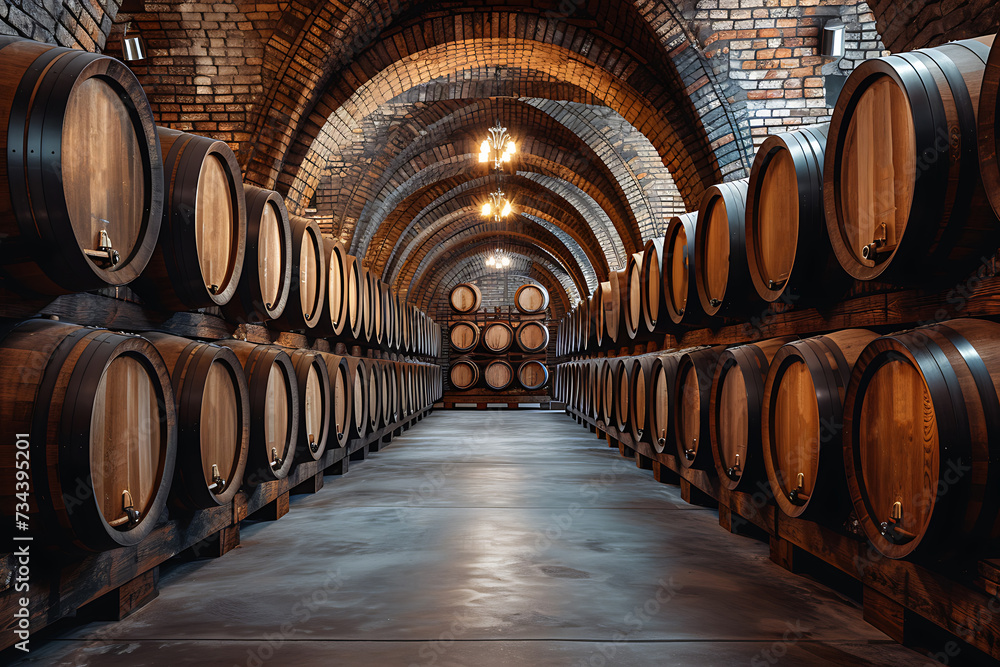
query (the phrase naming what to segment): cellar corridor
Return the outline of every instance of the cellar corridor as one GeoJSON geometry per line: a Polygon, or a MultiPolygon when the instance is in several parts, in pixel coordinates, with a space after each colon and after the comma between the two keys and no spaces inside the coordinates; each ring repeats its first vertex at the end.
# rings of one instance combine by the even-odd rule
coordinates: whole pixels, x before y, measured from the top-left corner
{"type": "Polygon", "coordinates": [[[23,664],[129,666],[159,664],[242,665],[668,665],[748,664],[923,665],[921,656],[893,642],[862,620],[860,609],[823,586],[772,565],[766,544],[724,532],[715,513],[682,502],[677,487],[662,485],[559,412],[523,411],[439,411],[340,478],[329,478],[319,494],[293,497],[290,513],[279,522],[243,524],[242,546],[222,559],[188,562],[162,570],[159,598],[119,623],[81,625],[40,646],[23,664]]]}

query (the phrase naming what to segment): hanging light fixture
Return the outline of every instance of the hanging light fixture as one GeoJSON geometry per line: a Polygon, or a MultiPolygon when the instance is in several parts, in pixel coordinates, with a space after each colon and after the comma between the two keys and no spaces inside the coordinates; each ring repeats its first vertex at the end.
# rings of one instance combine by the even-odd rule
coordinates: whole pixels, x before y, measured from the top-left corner
{"type": "Polygon", "coordinates": [[[516,151],[516,144],[507,132],[507,128],[503,127],[498,123],[494,126],[488,129],[489,137],[483,140],[480,146],[479,159],[480,163],[492,162],[495,169],[500,170],[503,164],[510,162],[512,156],[516,151]]]}
{"type": "Polygon", "coordinates": [[[131,63],[139,63],[147,59],[147,50],[143,38],[135,32],[132,37],[128,36],[128,32],[131,22],[127,22],[125,26],[122,37],[122,41],[123,61],[131,63]]]}

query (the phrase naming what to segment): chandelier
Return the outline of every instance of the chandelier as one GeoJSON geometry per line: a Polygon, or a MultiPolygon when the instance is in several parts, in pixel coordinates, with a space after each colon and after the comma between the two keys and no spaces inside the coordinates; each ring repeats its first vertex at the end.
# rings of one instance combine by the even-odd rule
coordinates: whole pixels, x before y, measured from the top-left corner
{"type": "Polygon", "coordinates": [[[509,253],[498,247],[492,251],[485,261],[485,263],[488,267],[495,268],[507,268],[511,263],[511,259],[509,253]]]}
{"type": "Polygon", "coordinates": [[[490,201],[483,204],[481,211],[482,216],[487,218],[492,217],[495,222],[499,222],[513,212],[512,206],[505,196],[502,190],[498,188],[496,191],[489,193],[490,201]]]}
{"type": "Polygon", "coordinates": [[[500,170],[503,164],[509,162],[516,149],[515,143],[507,133],[507,128],[500,126],[498,121],[495,126],[488,129],[489,137],[482,142],[480,146],[479,163],[486,163],[492,161],[495,169],[500,170]]]}

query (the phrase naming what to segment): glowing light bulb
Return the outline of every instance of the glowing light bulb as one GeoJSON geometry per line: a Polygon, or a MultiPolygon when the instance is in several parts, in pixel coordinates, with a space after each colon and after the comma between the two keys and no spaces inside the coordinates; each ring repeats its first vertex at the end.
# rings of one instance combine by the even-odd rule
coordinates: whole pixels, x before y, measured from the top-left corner
{"type": "Polygon", "coordinates": [[[502,260],[502,265],[505,267],[509,266],[510,262],[510,258],[506,256],[504,256],[502,260]]]}
{"type": "Polygon", "coordinates": [[[502,156],[502,162],[509,162],[511,157],[512,156],[508,153],[504,153],[502,156]]]}
{"type": "Polygon", "coordinates": [[[506,152],[511,154],[515,153],[516,147],[515,148],[515,143],[512,141],[508,141],[506,148],[506,152]]]}
{"type": "Polygon", "coordinates": [[[504,218],[508,215],[513,211],[509,202],[505,201],[504,205],[502,209],[501,214],[504,218]]]}
{"type": "Polygon", "coordinates": [[[489,148],[490,148],[488,140],[484,140],[481,145],[480,148],[480,153],[484,154],[489,152],[489,148]]]}
{"type": "Polygon", "coordinates": [[[486,260],[486,265],[491,267],[495,265],[495,259],[491,254],[486,260]]]}
{"type": "Polygon", "coordinates": [[[483,152],[479,154],[479,161],[480,163],[484,163],[488,161],[488,154],[485,152],[483,152]]]}
{"type": "Polygon", "coordinates": [[[490,215],[492,211],[492,207],[490,203],[486,201],[483,205],[481,213],[484,217],[490,215]]]}

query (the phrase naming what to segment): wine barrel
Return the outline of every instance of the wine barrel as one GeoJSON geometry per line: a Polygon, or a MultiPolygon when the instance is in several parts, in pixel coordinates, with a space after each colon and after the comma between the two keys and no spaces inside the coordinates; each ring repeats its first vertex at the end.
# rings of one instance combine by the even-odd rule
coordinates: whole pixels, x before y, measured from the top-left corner
{"type": "Polygon", "coordinates": [[[613,424],[619,432],[625,432],[629,426],[630,406],[629,400],[630,396],[629,389],[630,379],[629,374],[631,358],[624,357],[616,360],[612,367],[613,380],[612,384],[611,407],[610,411],[613,424]]]}
{"type": "Polygon", "coordinates": [[[288,304],[280,317],[275,320],[275,327],[288,330],[307,330],[312,329],[324,321],[324,305],[326,300],[327,282],[327,270],[325,264],[326,246],[318,225],[315,220],[296,216],[289,216],[292,235],[292,278],[288,304]]]}
{"type": "Polygon", "coordinates": [[[174,502],[185,509],[206,509],[230,503],[241,486],[248,456],[250,412],[248,384],[242,366],[231,349],[167,334],[149,333],[147,337],[163,358],[169,373],[177,411],[178,441],[174,480],[171,493],[174,502]]]}
{"type": "Polygon", "coordinates": [[[674,433],[678,459],[683,467],[710,470],[714,467],[711,439],[710,408],[712,381],[721,356],[725,350],[725,346],[713,346],[683,353],[678,362],[674,391],[670,407],[676,418],[674,433]]]}
{"type": "Polygon", "coordinates": [[[597,389],[598,411],[598,419],[608,426],[613,425],[615,409],[615,389],[616,385],[615,376],[615,370],[617,359],[605,359],[600,361],[599,384],[597,389]]]}
{"type": "Polygon", "coordinates": [[[371,320],[371,331],[369,337],[372,344],[380,346],[383,344],[385,331],[384,326],[382,295],[382,285],[381,280],[374,271],[370,271],[368,275],[369,285],[369,313],[371,320]]]}
{"type": "Polygon", "coordinates": [[[227,318],[238,323],[261,322],[278,318],[285,308],[290,290],[292,260],[291,231],[288,215],[283,198],[276,192],[244,184],[247,209],[247,236],[243,268],[235,293],[229,302],[222,309],[227,318]]]}
{"type": "Polygon", "coordinates": [[[4,64],[4,76],[0,83],[0,116],[4,119],[0,145],[5,161],[0,183],[0,267],[27,290],[52,295],[129,283],[141,274],[152,256],[161,225],[164,193],[164,170],[152,111],[140,84],[127,66],[115,59],[93,53],[4,36],[0,38],[0,59],[4,64]]]}
{"type": "Polygon", "coordinates": [[[351,378],[351,371],[347,357],[339,355],[320,352],[320,355],[326,364],[330,385],[332,434],[328,440],[327,448],[344,446],[347,442],[353,411],[353,386],[351,378]]]}
{"type": "Polygon", "coordinates": [[[247,229],[246,199],[239,165],[233,152],[225,142],[164,128],[157,128],[162,151],[166,184],[161,232],[158,243],[147,267],[135,286],[139,293],[163,307],[176,310],[225,305],[233,296],[239,283],[244,261],[247,229]]]}
{"type": "Polygon", "coordinates": [[[514,300],[514,304],[518,311],[525,314],[533,314],[542,313],[546,311],[549,305],[549,295],[546,289],[540,285],[532,283],[528,283],[519,287],[515,293],[514,300]]]}
{"type": "Polygon", "coordinates": [[[364,310],[366,289],[363,279],[363,270],[355,255],[346,255],[345,260],[347,280],[346,291],[347,322],[343,335],[350,340],[362,341],[364,332],[364,310]]]}
{"type": "Polygon", "coordinates": [[[349,282],[347,256],[346,251],[341,243],[325,236],[323,239],[324,261],[326,268],[326,292],[323,308],[323,313],[317,326],[322,333],[338,337],[344,335],[349,319],[347,294],[349,282]]]}
{"type": "Polygon", "coordinates": [[[667,317],[664,299],[666,292],[662,289],[666,255],[664,243],[664,237],[653,237],[645,244],[642,254],[642,262],[639,269],[640,305],[642,316],[646,331],[650,332],[666,330],[667,317]]]}
{"type": "Polygon", "coordinates": [[[983,183],[996,215],[1000,218],[1000,161],[997,156],[1000,151],[1000,45],[994,42],[983,76],[978,113],[978,152],[983,183]]]}
{"type": "Polygon", "coordinates": [[[452,350],[458,353],[464,353],[472,351],[478,345],[480,337],[480,331],[479,326],[474,322],[460,321],[452,324],[451,326],[449,339],[452,350]]]}
{"type": "Polygon", "coordinates": [[[332,387],[327,365],[322,353],[307,349],[297,349],[288,351],[295,370],[300,402],[300,426],[297,440],[301,444],[295,450],[294,455],[297,462],[304,462],[322,459],[325,452],[331,431],[332,417],[332,387]]]}
{"type": "Polygon", "coordinates": [[[511,346],[514,341],[514,333],[509,323],[500,321],[495,321],[486,325],[483,330],[482,337],[483,346],[488,351],[492,353],[498,354],[506,352],[511,346]]]}
{"type": "Polygon", "coordinates": [[[373,432],[379,429],[382,425],[382,405],[384,389],[382,385],[382,378],[380,366],[378,361],[373,359],[364,359],[362,363],[365,366],[367,374],[368,406],[369,432],[373,432]]]}
{"type": "Polygon", "coordinates": [[[838,260],[848,273],[861,281],[883,276],[898,282],[917,282],[967,271],[981,259],[983,247],[996,247],[998,223],[984,190],[977,157],[976,111],[993,36],[864,61],[851,73],[839,97],[832,116],[824,172],[824,203],[829,237],[838,260]]]}
{"type": "Polygon", "coordinates": [[[646,328],[642,307],[642,285],[643,281],[642,270],[644,256],[642,252],[631,254],[628,260],[625,272],[625,284],[623,292],[622,308],[625,332],[630,340],[641,339],[647,339],[649,332],[646,328]]]}
{"type": "Polygon", "coordinates": [[[164,360],[147,339],[45,320],[30,320],[13,328],[0,342],[0,416],[6,433],[0,444],[0,501],[7,537],[13,530],[15,509],[30,516],[31,536],[40,541],[73,545],[83,550],[100,551],[137,544],[153,529],[165,507],[175,462],[177,439],[174,401],[164,360]],[[28,506],[26,512],[15,492],[24,490],[23,477],[15,474],[15,461],[30,460],[28,506]]]}
{"type": "Polygon", "coordinates": [[[639,357],[634,357],[628,360],[628,422],[629,432],[634,442],[653,443],[652,431],[649,427],[649,416],[651,406],[652,372],[655,359],[655,355],[646,355],[639,357]]]}
{"type": "Polygon", "coordinates": [[[362,324],[361,343],[375,343],[375,321],[373,317],[373,311],[372,276],[368,270],[363,266],[359,259],[358,266],[359,277],[361,288],[361,314],[362,324]]]}
{"type": "Polygon", "coordinates": [[[627,277],[626,270],[612,271],[609,276],[608,289],[602,293],[601,304],[605,329],[604,346],[612,348],[619,344],[624,344],[625,338],[625,310],[627,299],[627,277]]]}
{"type": "Polygon", "coordinates": [[[766,477],[763,461],[761,438],[761,412],[764,385],[770,361],[781,347],[796,338],[783,337],[729,348],[720,357],[713,380],[709,408],[709,426],[716,470],[721,481],[731,490],[757,490],[756,484],[765,481],[766,477]]]}
{"type": "Polygon", "coordinates": [[[748,268],[758,295],[767,302],[795,303],[804,296],[814,301],[824,301],[841,295],[847,285],[847,278],[832,252],[825,224],[823,202],[823,167],[829,124],[809,125],[787,133],[768,136],[757,152],[749,179],[746,210],[746,239],[748,268]]]}
{"type": "Polygon", "coordinates": [[[350,421],[349,436],[356,439],[364,437],[367,433],[369,417],[368,389],[367,385],[368,381],[367,370],[361,357],[347,357],[349,372],[349,383],[348,390],[351,394],[352,417],[350,421]]]}
{"type": "Polygon", "coordinates": [[[667,317],[674,325],[699,326],[706,318],[697,294],[697,269],[695,260],[696,232],[699,214],[695,212],[671,218],[664,239],[663,247],[664,257],[662,261],[662,283],[661,287],[667,317]]]}
{"type": "Polygon", "coordinates": [[[960,319],[878,338],[865,347],[855,365],[844,401],[844,458],[848,486],[859,523],[875,548],[886,557],[900,558],[915,554],[938,556],[986,548],[991,554],[1000,540],[1000,414],[996,388],[1000,380],[1000,358],[997,354],[1000,324],[982,320],[960,319]]]}
{"type": "Polygon", "coordinates": [[[517,376],[518,380],[522,387],[528,390],[535,390],[540,389],[548,383],[549,377],[549,373],[547,368],[543,362],[535,360],[528,360],[519,365],[517,376]]]}
{"type": "Polygon", "coordinates": [[[411,304],[407,303],[400,296],[402,313],[401,334],[401,342],[399,347],[399,351],[408,353],[412,352],[411,341],[411,332],[415,309],[411,304]]]}
{"type": "Polygon", "coordinates": [[[611,283],[606,281],[598,284],[589,302],[589,313],[585,313],[590,323],[591,337],[580,350],[593,351],[604,347],[606,325],[603,302],[605,298],[610,298],[611,283]]]}
{"type": "Polygon", "coordinates": [[[509,386],[514,378],[514,372],[509,362],[502,359],[497,359],[488,363],[483,372],[483,378],[487,386],[492,389],[498,391],[505,389],[509,386]]]}
{"type": "Polygon", "coordinates": [[[382,408],[383,414],[382,418],[383,424],[387,426],[396,422],[398,418],[397,395],[397,387],[391,361],[383,361],[380,366],[382,391],[382,408]]]}
{"type": "Polygon", "coordinates": [[[464,314],[475,313],[480,309],[482,302],[482,295],[480,290],[476,285],[469,283],[461,283],[452,288],[449,295],[449,302],[452,309],[456,312],[464,314]]]}
{"type": "Polygon", "coordinates": [[[748,183],[747,178],[742,180],[714,185],[707,189],[702,199],[695,232],[695,268],[696,286],[702,310],[709,316],[736,316],[746,313],[757,298],[749,273],[745,235],[746,215],[745,211],[748,183]]]}
{"type": "Polygon", "coordinates": [[[537,353],[544,352],[547,348],[549,344],[549,333],[548,328],[543,321],[524,321],[518,327],[516,331],[516,338],[518,346],[521,350],[527,353],[537,353]]]}
{"type": "Polygon", "coordinates": [[[874,332],[861,329],[849,329],[786,344],[772,358],[765,383],[762,410],[762,435],[764,460],[769,483],[779,508],[788,516],[836,516],[850,506],[845,487],[842,446],[843,398],[855,362],[866,345],[878,336],[874,332]]]}
{"type": "Polygon", "coordinates": [[[246,375],[250,409],[250,441],[243,486],[251,488],[265,482],[286,478],[293,464],[297,439],[299,434],[300,404],[297,379],[293,363],[288,354],[279,347],[228,340],[217,343],[231,348],[240,362],[246,375]]]}

